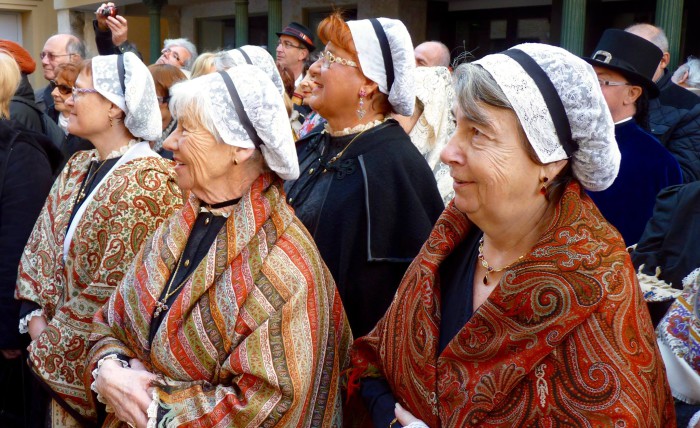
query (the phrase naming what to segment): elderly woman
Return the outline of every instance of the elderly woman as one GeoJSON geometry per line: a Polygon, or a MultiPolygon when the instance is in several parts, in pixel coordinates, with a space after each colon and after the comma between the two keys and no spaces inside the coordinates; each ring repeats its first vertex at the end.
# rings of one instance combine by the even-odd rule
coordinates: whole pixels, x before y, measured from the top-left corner
{"type": "Polygon", "coordinates": [[[333,14],[319,24],[319,37],[327,45],[321,57],[309,70],[316,85],[309,99],[309,105],[328,121],[325,132],[312,134],[297,142],[301,173],[299,179],[285,184],[289,201],[313,237],[336,282],[355,337],[368,333],[385,312],[405,271],[427,237],[443,206],[430,168],[397,122],[387,117],[393,113],[411,116],[415,101],[412,73],[415,67],[412,44],[406,28],[400,21],[384,18],[345,22],[339,14],[333,14]]]}
{"type": "Polygon", "coordinates": [[[171,114],[169,109],[170,89],[174,84],[187,79],[184,73],[178,68],[169,64],[151,64],[148,68],[153,78],[160,111],[162,129],[162,133],[157,139],[152,142],[152,149],[165,158],[172,159],[172,153],[163,148],[163,141],[173,132],[177,125],[171,114]]]}
{"type": "Polygon", "coordinates": [[[179,185],[191,194],[184,208],[159,229],[142,251],[110,300],[95,317],[94,345],[89,356],[85,380],[114,413],[107,416],[104,426],[118,426],[120,420],[134,426],[226,427],[243,426],[316,427],[340,426],[339,372],[348,364],[351,335],[333,279],[307,232],[284,199],[281,178],[292,179],[298,176],[298,163],[281,96],[271,81],[254,66],[242,65],[223,72],[211,74],[174,86],[171,107],[179,126],[164,145],[174,153],[179,185]]]}
{"type": "Polygon", "coordinates": [[[377,427],[423,426],[416,417],[432,427],[593,426],[660,427],[674,426],[674,410],[664,368],[629,256],[619,233],[605,221],[583,189],[600,190],[613,183],[621,157],[614,138],[614,126],[592,67],[563,49],[547,45],[525,44],[459,67],[455,72],[457,130],[441,155],[454,177],[455,198],[438,221],[423,249],[407,272],[389,310],[369,336],[357,340],[350,380],[361,378],[361,391],[377,427]]]}
{"type": "Polygon", "coordinates": [[[73,88],[73,96],[65,102],[71,110],[68,126],[69,133],[89,140],[97,150],[80,152],[73,156],[54,183],[22,256],[17,282],[16,297],[24,302],[20,329],[30,333],[29,362],[38,379],[52,392],[51,426],[88,425],[96,421],[95,408],[90,405],[82,380],[88,348],[88,338],[94,313],[105,303],[144,242],[166,218],[181,206],[181,194],[176,184],[172,165],[152,151],[147,141],[159,137],[161,129],[153,80],[145,65],[132,53],[119,56],[100,56],[84,63],[73,88]]]}
{"type": "Polygon", "coordinates": [[[449,173],[449,167],[440,160],[440,154],[455,131],[455,121],[451,110],[455,97],[450,70],[445,67],[417,67],[415,71],[416,104],[413,115],[409,117],[397,115],[395,119],[399,122],[428,163],[436,179],[441,196],[446,205],[453,197],[452,179],[449,173]]]}
{"type": "Polygon", "coordinates": [[[72,92],[79,70],[79,66],[72,63],[61,63],[55,69],[56,77],[50,83],[53,88],[51,95],[54,101],[54,108],[57,113],[58,125],[64,132],[66,136],[61,149],[64,156],[64,161],[61,167],[69,160],[72,155],[78,151],[95,149],[93,145],[90,141],[69,133],[68,128],[68,120],[71,110],[66,104],[67,100],[72,97],[72,92]]]}

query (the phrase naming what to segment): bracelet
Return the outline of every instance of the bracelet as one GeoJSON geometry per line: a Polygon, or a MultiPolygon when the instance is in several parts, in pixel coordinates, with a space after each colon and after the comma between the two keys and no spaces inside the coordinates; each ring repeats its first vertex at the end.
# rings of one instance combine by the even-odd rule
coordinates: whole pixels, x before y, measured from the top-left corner
{"type": "Polygon", "coordinates": [[[393,425],[398,422],[398,418],[395,417],[389,424],[389,428],[392,428],[393,425]]]}

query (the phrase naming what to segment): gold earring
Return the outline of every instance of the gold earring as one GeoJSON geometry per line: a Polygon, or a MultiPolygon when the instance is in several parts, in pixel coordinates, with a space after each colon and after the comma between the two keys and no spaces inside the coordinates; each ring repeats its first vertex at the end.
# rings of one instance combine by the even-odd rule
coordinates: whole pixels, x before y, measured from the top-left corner
{"type": "Polygon", "coordinates": [[[108,115],[110,126],[111,127],[113,127],[113,119],[112,117],[108,115]]]}
{"type": "Polygon", "coordinates": [[[237,158],[234,157],[233,161],[234,165],[238,165],[238,161],[237,158]]]}

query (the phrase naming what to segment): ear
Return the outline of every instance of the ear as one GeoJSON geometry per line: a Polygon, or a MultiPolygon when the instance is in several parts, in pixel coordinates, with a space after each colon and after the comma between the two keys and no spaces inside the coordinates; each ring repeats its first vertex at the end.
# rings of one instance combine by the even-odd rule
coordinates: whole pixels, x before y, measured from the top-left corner
{"type": "Polygon", "coordinates": [[[623,105],[630,105],[635,103],[638,98],[642,95],[643,89],[639,86],[627,86],[627,90],[624,97],[623,101],[623,105]]]}
{"type": "Polygon", "coordinates": [[[664,52],[661,60],[659,66],[661,69],[665,69],[668,65],[670,61],[670,53],[668,52],[664,52]]]}
{"type": "Polygon", "coordinates": [[[372,98],[375,93],[379,91],[377,83],[374,82],[369,79],[365,78],[365,81],[363,85],[359,88],[358,93],[363,90],[367,95],[367,98],[372,98]]]}
{"type": "Polygon", "coordinates": [[[109,108],[108,114],[110,118],[115,119],[122,119],[125,117],[125,113],[115,104],[113,103],[109,103],[111,104],[109,108]]]}
{"type": "Polygon", "coordinates": [[[563,159],[546,164],[542,166],[539,179],[541,183],[544,179],[546,177],[550,183],[561,171],[562,171],[569,161],[568,159],[563,159]]]}
{"type": "Polygon", "coordinates": [[[250,148],[244,148],[232,146],[232,151],[231,162],[234,163],[234,158],[239,165],[248,160],[252,156],[256,149],[250,148]]]}

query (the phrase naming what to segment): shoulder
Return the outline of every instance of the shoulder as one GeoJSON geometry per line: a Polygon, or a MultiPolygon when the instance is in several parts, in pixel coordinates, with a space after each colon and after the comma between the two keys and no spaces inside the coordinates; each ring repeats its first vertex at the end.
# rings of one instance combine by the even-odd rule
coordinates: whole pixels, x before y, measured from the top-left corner
{"type": "Polygon", "coordinates": [[[687,110],[691,110],[700,104],[700,97],[674,83],[669,78],[669,81],[663,88],[659,97],[662,105],[669,106],[679,109],[687,110]]]}

